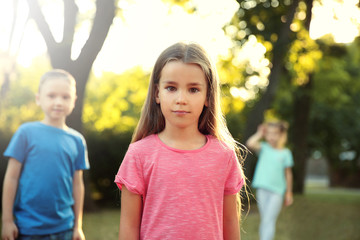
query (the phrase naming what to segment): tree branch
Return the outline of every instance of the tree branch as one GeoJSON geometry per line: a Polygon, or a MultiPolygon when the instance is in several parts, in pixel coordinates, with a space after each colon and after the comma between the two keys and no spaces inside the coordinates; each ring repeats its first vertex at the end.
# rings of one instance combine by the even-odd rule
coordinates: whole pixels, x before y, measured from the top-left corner
{"type": "Polygon", "coordinates": [[[72,44],[75,32],[76,20],[78,12],[78,6],[76,5],[74,0],[64,0],[64,19],[63,38],[61,44],[70,45],[72,44]]]}
{"type": "Polygon", "coordinates": [[[39,4],[37,0],[28,0],[29,9],[30,15],[35,21],[37,25],[39,30],[42,35],[49,50],[56,46],[57,44],[52,34],[48,24],[46,21],[39,4]]]}
{"type": "Polygon", "coordinates": [[[11,46],[13,41],[13,37],[16,23],[17,17],[18,0],[14,0],[13,3],[13,12],[12,25],[8,41],[8,53],[10,53],[11,46]]]}
{"type": "Polygon", "coordinates": [[[116,9],[114,0],[96,0],[96,12],[91,31],[88,39],[81,51],[80,55],[76,61],[81,61],[91,62],[91,63],[95,60],[103,45],[112,23],[115,16],[115,9],[116,9]]]}

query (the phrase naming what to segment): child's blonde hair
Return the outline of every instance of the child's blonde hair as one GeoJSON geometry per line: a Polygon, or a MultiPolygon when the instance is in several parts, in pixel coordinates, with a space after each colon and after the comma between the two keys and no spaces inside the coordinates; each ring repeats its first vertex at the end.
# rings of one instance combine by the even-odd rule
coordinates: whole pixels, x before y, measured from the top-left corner
{"type": "Polygon", "coordinates": [[[266,122],[266,127],[275,127],[279,129],[281,136],[278,143],[278,146],[282,148],[283,147],[286,145],[287,141],[287,134],[289,126],[289,124],[287,122],[278,120],[279,121],[274,121],[266,122]]]}
{"type": "Polygon", "coordinates": [[[38,88],[38,92],[40,92],[41,88],[46,81],[53,79],[63,79],[68,81],[75,90],[76,93],[76,82],[74,77],[68,72],[64,70],[60,69],[53,69],[43,74],[41,78],[40,79],[39,87],[38,88]]]}

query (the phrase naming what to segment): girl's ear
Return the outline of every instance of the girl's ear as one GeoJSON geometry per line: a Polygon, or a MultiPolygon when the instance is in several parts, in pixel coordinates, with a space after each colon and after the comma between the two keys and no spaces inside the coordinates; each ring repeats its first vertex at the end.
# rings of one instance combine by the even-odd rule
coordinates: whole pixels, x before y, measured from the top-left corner
{"type": "Polygon", "coordinates": [[[159,104],[160,104],[159,91],[159,86],[160,85],[156,84],[155,91],[155,95],[156,103],[159,104]]]}
{"type": "Polygon", "coordinates": [[[207,98],[204,104],[206,108],[207,107],[209,106],[209,103],[207,102],[209,102],[207,98]]]}

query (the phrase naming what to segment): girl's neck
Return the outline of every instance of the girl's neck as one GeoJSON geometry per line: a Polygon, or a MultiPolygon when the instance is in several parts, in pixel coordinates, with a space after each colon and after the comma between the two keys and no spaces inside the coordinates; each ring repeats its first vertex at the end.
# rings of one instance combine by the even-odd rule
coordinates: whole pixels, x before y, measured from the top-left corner
{"type": "Polygon", "coordinates": [[[269,143],[271,147],[275,149],[280,150],[284,149],[284,145],[283,147],[282,144],[276,143],[278,144],[273,144],[269,143]]]}
{"type": "Polygon", "coordinates": [[[188,129],[173,129],[165,128],[163,131],[158,134],[159,137],[162,142],[169,146],[173,148],[184,150],[193,150],[198,149],[205,145],[207,140],[205,135],[204,135],[196,129],[196,131],[188,129]]]}

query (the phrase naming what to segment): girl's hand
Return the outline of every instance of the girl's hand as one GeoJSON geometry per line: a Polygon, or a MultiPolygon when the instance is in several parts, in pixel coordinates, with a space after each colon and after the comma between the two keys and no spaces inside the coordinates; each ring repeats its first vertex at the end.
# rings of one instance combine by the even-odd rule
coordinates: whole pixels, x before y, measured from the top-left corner
{"type": "Polygon", "coordinates": [[[256,134],[260,137],[262,137],[260,138],[264,137],[266,128],[266,125],[264,124],[260,124],[257,129],[257,133],[256,134]]]}
{"type": "Polygon", "coordinates": [[[14,222],[12,221],[8,221],[10,222],[3,222],[2,229],[2,240],[15,240],[18,236],[18,229],[14,222]]]}
{"type": "Polygon", "coordinates": [[[293,193],[291,192],[286,192],[285,196],[284,203],[285,206],[289,206],[293,204],[293,193]]]}
{"type": "Polygon", "coordinates": [[[76,240],[85,240],[85,237],[82,229],[80,228],[74,228],[73,233],[73,238],[71,239],[76,240]]]}

